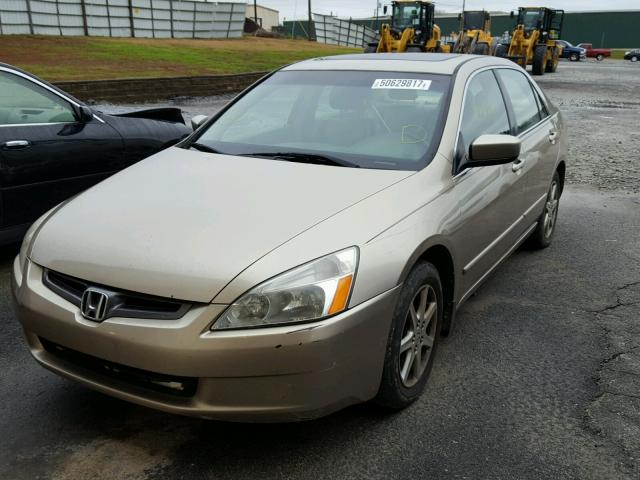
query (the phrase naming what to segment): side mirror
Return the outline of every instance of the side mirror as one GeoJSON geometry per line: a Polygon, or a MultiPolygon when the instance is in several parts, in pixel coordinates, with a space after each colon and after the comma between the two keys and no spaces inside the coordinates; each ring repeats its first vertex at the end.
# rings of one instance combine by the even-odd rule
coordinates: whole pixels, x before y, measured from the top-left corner
{"type": "Polygon", "coordinates": [[[191,124],[193,131],[197,130],[200,126],[206,122],[208,118],[206,115],[197,115],[191,118],[191,124]]]}
{"type": "Polygon", "coordinates": [[[385,5],[383,8],[383,14],[386,15],[388,10],[388,7],[385,5]]]}
{"type": "Polygon", "coordinates": [[[76,115],[79,122],[86,123],[92,120],[93,118],[93,112],[91,108],[87,106],[83,105],[80,106],[76,108],[76,115]]]}
{"type": "Polygon", "coordinates": [[[509,135],[500,135],[487,134],[479,136],[469,147],[469,156],[464,166],[469,168],[474,167],[497,165],[510,163],[516,160],[520,154],[521,148],[521,141],[516,137],[509,135]]]}

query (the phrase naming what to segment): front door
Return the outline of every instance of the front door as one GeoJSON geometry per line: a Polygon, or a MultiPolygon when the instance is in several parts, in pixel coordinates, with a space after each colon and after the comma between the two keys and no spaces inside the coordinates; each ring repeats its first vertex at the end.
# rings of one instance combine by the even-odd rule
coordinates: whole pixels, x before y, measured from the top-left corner
{"type": "MultiPolygon", "coordinates": [[[[460,229],[453,234],[459,251],[463,274],[463,292],[470,292],[517,241],[525,229],[522,219],[522,214],[525,208],[523,193],[525,183],[519,160],[510,164],[473,168],[459,173],[454,179],[455,187],[460,193],[460,229]]],[[[484,134],[511,134],[512,130],[505,102],[493,70],[485,70],[470,79],[466,89],[458,145],[458,155],[468,155],[470,145],[475,139],[484,134]]]]}

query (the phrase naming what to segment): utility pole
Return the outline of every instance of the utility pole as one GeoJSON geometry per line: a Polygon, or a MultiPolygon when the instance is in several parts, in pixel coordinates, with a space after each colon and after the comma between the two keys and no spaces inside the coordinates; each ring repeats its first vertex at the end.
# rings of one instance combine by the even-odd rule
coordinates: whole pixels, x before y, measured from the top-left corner
{"type": "Polygon", "coordinates": [[[308,40],[311,41],[312,39],[311,35],[312,21],[311,4],[311,0],[308,0],[308,25],[307,29],[308,33],[308,40]]]}
{"type": "Polygon", "coordinates": [[[257,6],[257,0],[254,0],[254,20],[257,27],[258,25],[257,6]]]}
{"type": "Polygon", "coordinates": [[[464,22],[464,16],[465,6],[466,0],[463,0],[462,3],[462,11],[460,21],[460,25],[459,30],[463,32],[464,26],[463,27],[464,22]]]}

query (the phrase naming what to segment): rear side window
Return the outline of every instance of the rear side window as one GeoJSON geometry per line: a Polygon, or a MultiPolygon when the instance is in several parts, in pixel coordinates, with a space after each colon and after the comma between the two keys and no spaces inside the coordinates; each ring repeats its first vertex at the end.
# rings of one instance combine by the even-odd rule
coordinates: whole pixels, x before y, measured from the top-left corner
{"type": "Polygon", "coordinates": [[[500,69],[497,72],[504,86],[515,115],[516,131],[517,134],[521,133],[537,123],[542,119],[538,108],[538,102],[535,97],[532,87],[525,75],[519,71],[508,69],[500,69]]]}
{"type": "Polygon", "coordinates": [[[462,145],[465,152],[469,152],[469,147],[475,139],[484,134],[510,134],[510,128],[506,107],[496,79],[492,71],[484,71],[472,78],[468,85],[465,95],[460,132],[462,145]]]}

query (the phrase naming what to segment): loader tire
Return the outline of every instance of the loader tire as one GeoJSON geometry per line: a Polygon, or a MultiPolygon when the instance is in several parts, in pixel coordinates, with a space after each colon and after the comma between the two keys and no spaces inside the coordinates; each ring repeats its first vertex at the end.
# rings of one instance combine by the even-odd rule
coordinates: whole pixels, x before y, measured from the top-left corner
{"type": "Polygon", "coordinates": [[[412,46],[411,47],[407,47],[406,52],[409,53],[419,53],[423,51],[420,47],[412,46]]]}
{"type": "Polygon", "coordinates": [[[545,71],[546,63],[547,45],[537,45],[534,50],[532,66],[532,75],[543,75],[545,71]]]}
{"type": "Polygon", "coordinates": [[[506,56],[508,52],[508,48],[506,45],[502,44],[498,44],[495,49],[495,56],[498,57],[502,58],[506,57],[506,56]]]}
{"type": "Polygon", "coordinates": [[[559,60],[559,56],[557,48],[554,48],[551,60],[548,61],[545,68],[545,72],[548,73],[555,73],[557,69],[559,60]]]}
{"type": "Polygon", "coordinates": [[[474,47],[473,54],[478,55],[488,55],[489,51],[489,45],[486,43],[479,43],[474,47]]]}
{"type": "Polygon", "coordinates": [[[365,46],[364,53],[376,53],[377,51],[377,46],[373,46],[370,45],[366,47],[365,46]]]}

